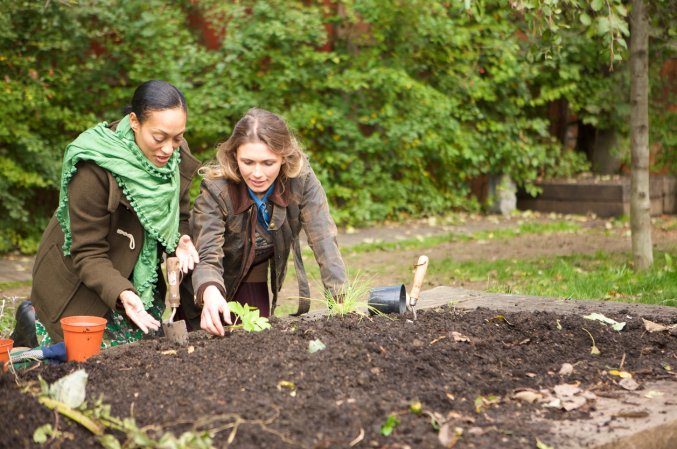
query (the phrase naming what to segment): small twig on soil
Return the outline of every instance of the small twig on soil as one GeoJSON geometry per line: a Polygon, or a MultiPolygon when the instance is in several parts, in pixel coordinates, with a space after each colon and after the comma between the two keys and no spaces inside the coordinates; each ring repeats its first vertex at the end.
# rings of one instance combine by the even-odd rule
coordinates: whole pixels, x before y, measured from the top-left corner
{"type": "Polygon", "coordinates": [[[226,445],[230,445],[234,440],[240,426],[244,424],[257,425],[265,432],[275,435],[283,441],[288,444],[296,446],[301,446],[301,444],[288,438],[287,436],[276,430],[269,428],[268,425],[275,421],[279,417],[280,413],[278,407],[273,407],[275,411],[274,415],[266,419],[250,420],[243,419],[240,415],[234,413],[219,415],[214,415],[202,417],[195,421],[194,428],[206,431],[213,435],[229,429],[231,429],[230,433],[227,439],[226,445]],[[206,426],[229,420],[233,421],[216,427],[210,428],[206,426]]]}
{"type": "Polygon", "coordinates": [[[439,341],[444,339],[448,337],[444,336],[440,336],[442,337],[439,337],[433,340],[428,344],[431,345],[432,345],[438,342],[439,341]]]}
{"type": "Polygon", "coordinates": [[[622,370],[623,368],[624,362],[626,357],[626,353],[623,353],[621,361],[619,366],[619,370],[622,370]]]}
{"type": "Polygon", "coordinates": [[[59,423],[59,413],[55,410],[53,410],[53,411],[55,418],[54,430],[50,438],[45,444],[48,446],[55,440],[57,435],[58,435],[59,423]]]}
{"type": "Polygon", "coordinates": [[[352,447],[359,443],[359,442],[363,440],[365,433],[363,428],[360,428],[360,432],[358,436],[349,443],[350,447],[352,447]]]}

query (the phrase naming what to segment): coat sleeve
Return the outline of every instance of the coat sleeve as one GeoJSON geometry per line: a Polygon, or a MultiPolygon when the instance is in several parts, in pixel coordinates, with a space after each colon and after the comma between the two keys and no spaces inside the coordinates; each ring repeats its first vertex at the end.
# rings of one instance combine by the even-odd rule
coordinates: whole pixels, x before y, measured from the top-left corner
{"type": "Polygon", "coordinates": [[[330,214],[328,202],[325,192],[313,170],[309,166],[304,184],[302,196],[299,206],[302,225],[306,233],[309,245],[320,268],[321,277],[324,287],[330,291],[334,296],[344,288],[347,279],[345,266],[340,253],[337,240],[337,228],[330,214]]]}
{"type": "Polygon", "coordinates": [[[110,186],[106,172],[92,163],[81,163],[68,186],[68,203],[72,238],[71,255],[75,272],[85,285],[96,293],[111,309],[115,308],[116,302],[120,293],[125,290],[134,290],[133,284],[116,269],[108,255],[110,247],[107,238],[111,228],[111,213],[108,209],[108,203],[110,186]]]}
{"type": "Polygon", "coordinates": [[[202,301],[202,292],[207,285],[216,285],[225,296],[225,286],[223,278],[224,269],[223,264],[224,253],[223,251],[227,212],[225,205],[220,199],[220,189],[207,179],[202,181],[200,194],[196,199],[192,210],[190,222],[192,231],[192,237],[200,258],[200,262],[195,268],[192,275],[193,288],[196,293],[196,300],[199,305],[202,301]]]}

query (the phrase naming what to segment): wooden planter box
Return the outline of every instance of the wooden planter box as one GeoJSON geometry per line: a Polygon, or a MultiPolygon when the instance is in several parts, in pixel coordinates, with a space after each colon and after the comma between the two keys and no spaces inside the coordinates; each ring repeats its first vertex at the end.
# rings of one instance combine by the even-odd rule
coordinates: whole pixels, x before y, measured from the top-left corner
{"type": "MultiPolygon", "coordinates": [[[[517,209],[570,214],[584,214],[593,213],[601,217],[619,216],[630,212],[630,196],[631,190],[629,177],[605,178],[585,177],[587,178],[542,181],[536,184],[542,189],[542,193],[534,198],[522,191],[518,192],[517,209]]],[[[677,178],[670,176],[656,176],[650,178],[651,215],[677,214],[677,178]]]]}

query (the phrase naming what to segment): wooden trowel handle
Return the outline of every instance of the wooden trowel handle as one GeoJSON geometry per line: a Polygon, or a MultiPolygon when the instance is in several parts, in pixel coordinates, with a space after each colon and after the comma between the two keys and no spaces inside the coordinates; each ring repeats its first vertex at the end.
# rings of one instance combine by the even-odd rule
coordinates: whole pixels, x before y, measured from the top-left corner
{"type": "Polygon", "coordinates": [[[180,263],[178,257],[168,257],[166,263],[167,278],[169,286],[169,303],[170,307],[178,307],[180,304],[180,300],[179,285],[181,281],[180,263]]]}
{"type": "Polygon", "coordinates": [[[413,306],[415,305],[419,297],[423,282],[427,269],[429,260],[427,256],[424,255],[420,256],[416,265],[413,284],[410,295],[410,305],[413,306]]]}

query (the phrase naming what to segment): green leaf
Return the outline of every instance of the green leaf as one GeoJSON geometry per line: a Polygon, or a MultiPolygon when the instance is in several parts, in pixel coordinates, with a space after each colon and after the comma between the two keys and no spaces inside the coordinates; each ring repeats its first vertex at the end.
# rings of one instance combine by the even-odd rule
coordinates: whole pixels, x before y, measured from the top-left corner
{"type": "Polygon", "coordinates": [[[84,369],[79,369],[63,377],[54,382],[49,388],[49,396],[54,399],[64,404],[68,407],[74,409],[78,407],[85,401],[86,395],[86,387],[88,375],[84,369]]]}
{"type": "Polygon", "coordinates": [[[308,349],[309,353],[313,353],[326,349],[326,345],[320,340],[316,339],[309,342],[308,349]]]}
{"type": "Polygon", "coordinates": [[[604,0],[592,0],[591,5],[590,5],[593,11],[597,12],[601,10],[604,4],[604,0]]]}
{"type": "Polygon", "coordinates": [[[389,415],[385,423],[381,426],[380,431],[383,436],[389,436],[400,423],[399,418],[395,415],[389,415]]]}
{"type": "Polygon", "coordinates": [[[98,438],[100,444],[106,449],[121,449],[121,445],[119,441],[113,435],[109,434],[106,434],[98,438]]]}
{"type": "Polygon", "coordinates": [[[580,22],[586,27],[591,25],[592,21],[589,15],[583,12],[579,17],[580,22]]]}
{"type": "Polygon", "coordinates": [[[36,429],[33,434],[33,440],[35,443],[42,444],[46,443],[48,439],[54,432],[51,424],[44,424],[36,429]]]}
{"type": "Polygon", "coordinates": [[[546,444],[541,441],[537,438],[536,441],[536,445],[537,449],[554,449],[553,447],[546,444]]]}

